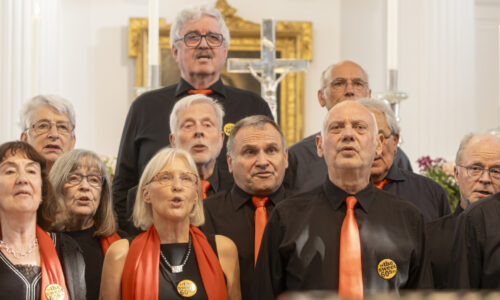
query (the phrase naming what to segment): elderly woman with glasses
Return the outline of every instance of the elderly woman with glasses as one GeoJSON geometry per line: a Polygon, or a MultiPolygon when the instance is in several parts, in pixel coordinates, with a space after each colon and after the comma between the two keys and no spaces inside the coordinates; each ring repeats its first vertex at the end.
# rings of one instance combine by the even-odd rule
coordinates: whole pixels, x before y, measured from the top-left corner
{"type": "Polygon", "coordinates": [[[46,159],[49,172],[56,159],[64,153],[73,149],[76,141],[74,133],[75,123],[75,113],[72,104],[67,100],[59,96],[53,95],[38,95],[31,99],[23,108],[21,114],[21,121],[22,133],[20,139],[30,144],[46,159]]]}
{"type": "Polygon", "coordinates": [[[88,299],[98,299],[101,273],[105,255],[110,245],[115,241],[119,240],[120,236],[116,233],[117,229],[116,219],[113,210],[109,180],[107,178],[106,166],[102,160],[96,153],[86,150],[76,149],[62,155],[55,163],[50,173],[49,178],[53,186],[58,205],[64,206],[65,210],[60,212],[55,221],[50,225],[51,229],[64,232],[73,238],[78,243],[82,250],[86,266],[85,275],[88,299]]]}
{"type": "Polygon", "coordinates": [[[61,233],[48,233],[44,229],[55,220],[56,213],[64,208],[54,201],[52,187],[46,175],[45,159],[31,146],[25,142],[17,141],[0,145],[0,225],[1,229],[0,246],[0,294],[3,299],[85,299],[86,289],[83,274],[85,266],[81,251],[77,244],[69,237],[61,233]]]}
{"type": "Polygon", "coordinates": [[[164,148],[151,159],[145,168],[140,180],[133,212],[133,221],[136,226],[147,231],[137,236],[132,242],[122,239],[111,246],[105,258],[101,286],[101,299],[185,299],[208,299],[212,300],[231,299],[241,299],[239,283],[239,267],[236,247],[230,239],[217,235],[205,235],[196,227],[204,223],[201,186],[194,161],[186,151],[178,149],[164,148]]]}

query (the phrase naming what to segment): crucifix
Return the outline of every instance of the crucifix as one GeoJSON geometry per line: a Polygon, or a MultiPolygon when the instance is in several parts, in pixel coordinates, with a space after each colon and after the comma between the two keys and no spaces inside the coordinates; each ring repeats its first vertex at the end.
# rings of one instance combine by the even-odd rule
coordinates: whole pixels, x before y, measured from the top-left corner
{"type": "Polygon", "coordinates": [[[291,59],[276,59],[275,23],[273,19],[263,19],[261,30],[261,59],[246,59],[234,58],[228,59],[227,70],[233,73],[251,73],[254,78],[260,82],[261,86],[261,95],[269,105],[275,120],[278,121],[277,110],[277,99],[276,94],[278,85],[289,72],[297,72],[306,71],[309,63],[307,60],[291,59]],[[276,78],[276,74],[280,75],[276,78]]]}

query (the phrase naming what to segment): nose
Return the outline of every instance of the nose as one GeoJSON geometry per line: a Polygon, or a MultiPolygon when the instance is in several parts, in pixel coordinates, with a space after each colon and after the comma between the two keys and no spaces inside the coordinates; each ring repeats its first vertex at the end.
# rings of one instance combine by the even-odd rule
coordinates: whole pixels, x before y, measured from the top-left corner
{"type": "Polygon", "coordinates": [[[354,136],[354,128],[353,130],[352,126],[345,126],[342,131],[342,138],[343,140],[347,139],[352,140],[354,136]]]}
{"type": "Polygon", "coordinates": [[[265,152],[260,150],[256,157],[256,165],[259,167],[264,168],[268,166],[269,165],[269,161],[267,156],[265,152]]]}
{"type": "Polygon", "coordinates": [[[482,183],[484,184],[488,184],[491,183],[491,176],[489,172],[490,171],[484,170],[482,174],[481,175],[478,180],[482,183]]]}
{"type": "Polygon", "coordinates": [[[26,173],[24,171],[20,171],[18,174],[17,178],[16,179],[16,184],[27,184],[28,182],[28,178],[27,180],[26,173]]]}
{"type": "Polygon", "coordinates": [[[204,134],[203,125],[201,124],[196,124],[195,127],[195,136],[198,137],[204,136],[204,134]]]}
{"type": "Polygon", "coordinates": [[[79,189],[82,190],[88,190],[90,187],[88,180],[88,178],[84,177],[86,178],[82,178],[82,180],[79,185],[79,189]]]}
{"type": "Polygon", "coordinates": [[[181,180],[179,176],[173,176],[172,185],[171,183],[172,190],[181,190],[183,186],[182,187],[182,183],[181,180]]]}
{"type": "Polygon", "coordinates": [[[207,41],[207,37],[205,36],[201,36],[200,39],[201,39],[198,48],[210,48],[207,41]]]}
{"type": "Polygon", "coordinates": [[[58,134],[57,127],[54,123],[53,126],[51,123],[51,126],[48,132],[48,136],[51,137],[58,137],[58,134]]]}

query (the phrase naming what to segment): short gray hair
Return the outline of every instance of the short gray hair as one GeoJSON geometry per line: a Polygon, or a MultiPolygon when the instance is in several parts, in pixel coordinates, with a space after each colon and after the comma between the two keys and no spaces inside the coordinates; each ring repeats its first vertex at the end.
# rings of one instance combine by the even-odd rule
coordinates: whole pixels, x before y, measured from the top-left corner
{"type": "MultiPolygon", "coordinates": [[[[111,184],[104,161],[95,152],[81,149],[75,149],[65,153],[58,158],[54,164],[50,172],[49,177],[54,189],[56,201],[60,201],[62,205],[67,205],[64,196],[64,186],[70,173],[74,171],[83,164],[89,167],[95,167],[103,178],[103,185],[101,191],[100,202],[93,219],[98,226],[94,236],[101,237],[109,236],[117,231],[116,217],[114,213],[113,204],[111,196],[111,184]]],[[[71,217],[66,210],[65,215],[58,215],[51,226],[52,230],[63,231],[67,230],[71,220],[71,217]]]]}
{"type": "Polygon", "coordinates": [[[400,127],[396,119],[395,114],[386,101],[382,100],[379,100],[371,98],[363,98],[356,100],[359,103],[370,109],[383,113],[389,128],[392,134],[400,135],[400,127]]]}
{"type": "Polygon", "coordinates": [[[215,100],[207,96],[199,94],[193,94],[182,98],[175,104],[171,112],[170,117],[170,130],[172,134],[176,135],[179,124],[178,115],[181,111],[187,108],[193,104],[200,103],[204,103],[208,104],[212,106],[214,110],[216,115],[216,119],[219,123],[219,131],[221,131],[223,123],[223,118],[225,114],[222,105],[215,100]]]}
{"type": "Polygon", "coordinates": [[[363,72],[366,77],[367,81],[367,86],[369,89],[369,78],[367,72],[358,64],[352,61],[349,60],[339,61],[338,63],[329,65],[326,69],[322,72],[320,80],[320,89],[322,90],[326,87],[327,87],[331,80],[331,73],[332,69],[341,65],[348,62],[354,64],[356,64],[363,72]]]}
{"type": "MultiPolygon", "coordinates": [[[[332,110],[339,105],[348,105],[348,103],[352,103],[355,101],[345,101],[337,104],[328,111],[324,118],[323,123],[321,130],[322,143],[324,143],[325,138],[326,134],[326,128],[328,124],[329,116],[332,110]]],[[[378,126],[377,124],[375,115],[369,109],[365,107],[368,111],[374,123],[374,131],[373,129],[374,141],[376,142],[378,131],[378,126]]]]}
{"type": "Polygon", "coordinates": [[[20,123],[21,129],[24,131],[28,130],[34,120],[33,119],[37,111],[40,107],[47,106],[55,110],[59,113],[66,115],[71,124],[74,130],[76,123],[75,116],[75,112],[72,104],[66,99],[60,96],[54,95],[38,95],[29,100],[23,107],[20,118],[21,122],[20,123]]]}
{"type": "Polygon", "coordinates": [[[223,36],[223,44],[225,48],[228,48],[230,43],[230,35],[229,30],[220,12],[215,8],[208,6],[198,6],[184,9],[178,13],[171,27],[170,36],[170,44],[172,48],[177,40],[181,38],[180,33],[187,23],[191,21],[195,21],[199,19],[203,16],[209,16],[215,18],[220,26],[221,32],[223,36]]]}
{"type": "Polygon", "coordinates": [[[203,208],[203,202],[201,188],[201,184],[195,162],[187,151],[177,148],[165,147],[155,154],[148,163],[145,168],[140,179],[137,191],[132,217],[134,225],[143,230],[147,230],[153,223],[152,207],[150,203],[146,203],[143,198],[143,191],[153,178],[155,176],[167,165],[171,164],[176,158],[184,159],[187,163],[191,172],[197,175],[197,184],[198,198],[190,215],[190,223],[195,226],[202,226],[205,220],[203,208]]]}
{"type": "Polygon", "coordinates": [[[282,145],[284,153],[286,150],[286,142],[285,137],[279,125],[273,120],[269,117],[265,115],[253,115],[240,120],[235,125],[232,129],[228,139],[227,146],[227,152],[232,158],[234,154],[234,146],[235,148],[234,141],[235,137],[240,130],[247,127],[256,127],[263,128],[267,124],[269,124],[276,129],[280,133],[282,145]]]}

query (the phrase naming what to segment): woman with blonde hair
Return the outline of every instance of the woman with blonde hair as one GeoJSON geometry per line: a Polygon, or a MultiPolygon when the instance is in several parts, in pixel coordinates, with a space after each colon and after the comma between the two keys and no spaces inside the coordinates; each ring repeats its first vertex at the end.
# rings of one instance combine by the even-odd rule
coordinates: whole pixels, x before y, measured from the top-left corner
{"type": "Polygon", "coordinates": [[[135,238],[132,242],[122,239],[111,246],[105,258],[101,286],[101,299],[182,299],[186,298],[218,300],[229,299],[241,299],[239,280],[239,270],[237,250],[233,242],[224,236],[216,235],[205,236],[197,227],[204,223],[203,203],[200,181],[194,161],[186,151],[178,149],[164,148],[151,159],[145,168],[140,180],[133,212],[134,225],[146,231],[135,238]]]}

